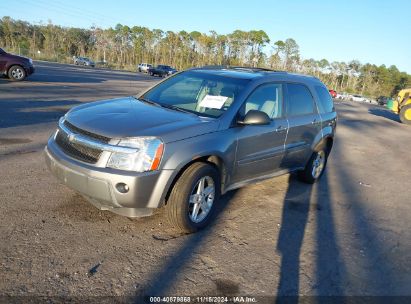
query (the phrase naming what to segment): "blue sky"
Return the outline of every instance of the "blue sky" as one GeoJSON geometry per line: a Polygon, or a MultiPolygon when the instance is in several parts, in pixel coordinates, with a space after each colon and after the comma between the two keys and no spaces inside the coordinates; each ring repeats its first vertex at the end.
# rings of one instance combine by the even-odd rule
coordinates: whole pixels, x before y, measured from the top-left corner
{"type": "Polygon", "coordinates": [[[207,0],[203,1],[189,0],[119,0],[115,1],[97,0],[0,0],[0,17],[6,15],[16,19],[46,23],[50,19],[53,23],[66,26],[87,27],[94,25],[102,27],[109,27],[119,23],[131,26],[137,25],[175,31],[181,30],[206,32],[214,30],[223,35],[237,29],[245,30],[260,29],[266,31],[273,43],[278,40],[294,38],[300,46],[302,58],[309,58],[345,61],[356,59],[364,63],[368,62],[376,64],[395,65],[401,70],[411,73],[411,24],[408,17],[411,10],[411,0],[285,0],[281,1],[273,0],[207,0]]]}

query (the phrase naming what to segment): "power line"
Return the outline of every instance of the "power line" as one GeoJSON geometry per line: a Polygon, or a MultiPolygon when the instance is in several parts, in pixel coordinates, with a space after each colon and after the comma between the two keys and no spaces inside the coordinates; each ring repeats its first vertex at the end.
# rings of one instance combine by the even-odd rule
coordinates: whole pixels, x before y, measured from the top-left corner
{"type": "Polygon", "coordinates": [[[99,14],[88,13],[79,9],[67,6],[63,6],[55,3],[47,3],[40,0],[19,0],[26,2],[28,6],[33,6],[39,8],[40,10],[44,10],[51,11],[57,14],[62,14],[67,15],[73,17],[77,19],[80,18],[89,22],[92,24],[107,23],[108,20],[103,16],[99,14]]]}
{"type": "Polygon", "coordinates": [[[84,11],[94,16],[95,15],[101,16],[100,17],[101,19],[108,20],[112,20],[111,17],[111,16],[103,14],[98,11],[92,11],[84,8],[80,9],[79,8],[63,2],[56,0],[54,0],[54,4],[70,8],[74,10],[83,11],[84,11]]]}

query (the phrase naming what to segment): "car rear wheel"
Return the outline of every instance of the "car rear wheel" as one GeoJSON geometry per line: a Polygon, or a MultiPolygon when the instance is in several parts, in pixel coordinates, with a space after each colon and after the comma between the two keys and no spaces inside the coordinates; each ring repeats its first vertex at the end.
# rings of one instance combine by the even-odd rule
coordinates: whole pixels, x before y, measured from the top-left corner
{"type": "Polygon", "coordinates": [[[409,104],[407,105],[402,107],[399,114],[401,122],[407,124],[411,125],[411,104],[409,104]]]}
{"type": "Polygon", "coordinates": [[[23,67],[15,65],[16,66],[13,66],[9,69],[8,74],[9,79],[13,81],[22,81],[26,77],[26,73],[23,67]]]}
{"type": "Polygon", "coordinates": [[[305,168],[305,169],[299,172],[298,176],[300,180],[306,183],[312,184],[316,182],[321,177],[324,172],[326,166],[329,153],[328,149],[325,147],[313,152],[305,168]]]}
{"type": "Polygon", "coordinates": [[[211,220],[214,214],[215,208],[220,196],[220,179],[218,170],[206,163],[195,163],[185,170],[176,183],[173,188],[168,199],[166,207],[167,211],[167,216],[171,224],[180,230],[189,233],[195,232],[207,226],[211,220]]]}

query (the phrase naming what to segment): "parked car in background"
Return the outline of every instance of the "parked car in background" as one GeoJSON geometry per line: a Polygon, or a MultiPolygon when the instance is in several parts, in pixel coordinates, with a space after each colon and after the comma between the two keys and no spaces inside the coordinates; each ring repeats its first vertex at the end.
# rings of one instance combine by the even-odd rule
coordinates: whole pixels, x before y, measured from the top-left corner
{"type": "Polygon", "coordinates": [[[156,76],[165,77],[173,74],[177,72],[177,70],[167,65],[157,65],[159,66],[149,68],[148,70],[148,74],[152,76],[156,76]]]}
{"type": "Polygon", "coordinates": [[[336,98],[337,96],[337,92],[334,90],[327,90],[329,91],[332,98],[336,98]]]}
{"type": "Polygon", "coordinates": [[[366,98],[362,96],[357,94],[353,94],[352,96],[351,94],[350,100],[353,101],[358,102],[362,102],[366,101],[366,98]]]}
{"type": "Polygon", "coordinates": [[[147,63],[141,63],[137,65],[137,71],[140,72],[148,73],[148,71],[151,67],[152,69],[152,65],[147,63]]]}
{"type": "Polygon", "coordinates": [[[82,194],[96,207],[129,217],[151,216],[155,208],[165,206],[166,213],[173,226],[187,232],[193,232],[208,226],[218,208],[220,195],[251,183],[296,171],[300,179],[308,184],[319,180],[325,169],[333,144],[336,125],[336,114],[332,99],[326,87],[319,79],[309,76],[251,68],[224,67],[198,68],[182,72],[167,79],[137,96],[84,104],[73,108],[60,119],[57,129],[49,139],[45,151],[46,162],[51,172],[63,183],[82,194]]]}
{"type": "Polygon", "coordinates": [[[74,64],[77,65],[81,65],[86,66],[95,67],[95,62],[86,57],[74,57],[74,64]]]}
{"type": "Polygon", "coordinates": [[[329,92],[332,97],[332,98],[336,98],[337,96],[337,92],[336,91],[331,89],[330,91],[329,89],[329,92]]]}
{"type": "Polygon", "coordinates": [[[21,56],[11,54],[7,52],[0,48],[0,74],[8,78],[13,81],[22,81],[28,76],[34,73],[34,68],[32,59],[21,56]]]}
{"type": "Polygon", "coordinates": [[[388,101],[389,97],[383,96],[379,96],[377,99],[377,103],[380,105],[386,105],[388,101]]]}
{"type": "Polygon", "coordinates": [[[340,92],[342,93],[337,93],[337,94],[336,98],[340,100],[349,100],[349,94],[345,92],[340,92]]]}

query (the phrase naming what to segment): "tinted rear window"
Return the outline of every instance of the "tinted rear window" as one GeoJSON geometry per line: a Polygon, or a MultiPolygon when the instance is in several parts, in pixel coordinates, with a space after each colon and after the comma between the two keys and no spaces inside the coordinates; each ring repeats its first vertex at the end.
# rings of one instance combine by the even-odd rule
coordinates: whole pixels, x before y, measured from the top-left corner
{"type": "Polygon", "coordinates": [[[287,111],[289,116],[296,116],[314,113],[314,107],[313,98],[310,91],[305,85],[299,84],[287,84],[288,92],[288,109],[287,111]]]}
{"type": "Polygon", "coordinates": [[[315,86],[315,89],[319,98],[319,102],[318,105],[320,113],[329,113],[334,111],[334,106],[332,98],[327,89],[321,86],[315,86]]]}

